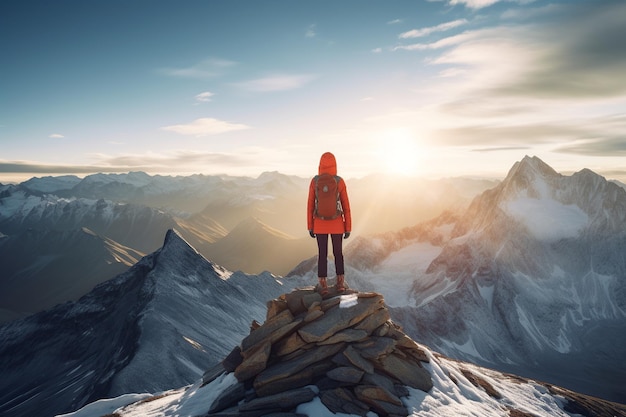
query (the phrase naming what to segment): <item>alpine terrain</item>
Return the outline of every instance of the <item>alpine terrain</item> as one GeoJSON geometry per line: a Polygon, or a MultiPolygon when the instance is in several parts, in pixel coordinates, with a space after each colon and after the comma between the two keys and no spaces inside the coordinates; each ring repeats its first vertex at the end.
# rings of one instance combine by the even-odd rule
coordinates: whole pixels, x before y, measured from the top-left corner
{"type": "MultiPolygon", "coordinates": [[[[392,318],[403,326],[408,335],[447,356],[542,380],[615,401],[626,402],[626,316],[626,190],[586,169],[569,176],[559,174],[538,158],[526,157],[514,165],[502,183],[476,197],[467,210],[443,215],[414,227],[369,238],[357,238],[346,250],[346,262],[353,267],[348,273],[349,281],[361,289],[382,292],[390,306],[392,318]]],[[[302,264],[291,274],[308,277],[315,275],[310,261],[302,264]]]]}
{"type": "Polygon", "coordinates": [[[205,416],[209,417],[242,416],[320,417],[345,416],[564,416],[580,415],[609,417],[626,414],[626,406],[583,395],[555,386],[449,359],[413,341],[391,320],[383,298],[380,294],[348,290],[343,294],[332,293],[324,298],[312,286],[295,290],[269,301],[264,324],[253,322],[250,333],[242,339],[224,359],[209,369],[192,385],[153,394],[130,394],[93,403],[66,417],[98,417],[103,415],[124,417],[147,416],[205,416]]]}

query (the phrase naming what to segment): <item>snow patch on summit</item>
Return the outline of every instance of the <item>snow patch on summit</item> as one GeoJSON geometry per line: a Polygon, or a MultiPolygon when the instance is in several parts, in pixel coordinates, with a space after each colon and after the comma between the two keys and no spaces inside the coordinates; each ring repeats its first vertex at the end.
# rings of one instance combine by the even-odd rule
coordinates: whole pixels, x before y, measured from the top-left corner
{"type": "Polygon", "coordinates": [[[524,197],[516,200],[501,203],[501,209],[525,225],[532,236],[538,240],[545,241],[556,241],[562,239],[577,237],[582,230],[589,225],[589,216],[581,209],[576,205],[566,205],[550,198],[537,199],[524,197]]]}

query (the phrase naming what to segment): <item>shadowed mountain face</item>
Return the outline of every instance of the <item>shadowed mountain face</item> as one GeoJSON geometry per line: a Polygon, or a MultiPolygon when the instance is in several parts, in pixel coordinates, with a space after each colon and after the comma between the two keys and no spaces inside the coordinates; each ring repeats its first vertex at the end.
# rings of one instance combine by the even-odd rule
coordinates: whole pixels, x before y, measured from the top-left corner
{"type": "Polygon", "coordinates": [[[161,249],[143,258],[126,272],[100,285],[76,302],[64,304],[21,320],[17,320],[0,327],[0,413],[7,416],[39,415],[48,416],[73,410],[96,399],[132,392],[158,391],[192,382],[209,366],[218,360],[249,331],[249,323],[254,319],[262,319],[265,313],[265,302],[285,290],[271,274],[253,276],[230,272],[206,260],[184,241],[178,233],[170,230],[161,249]]]}
{"type": "Polygon", "coordinates": [[[0,262],[4,279],[0,281],[0,307],[17,312],[31,313],[52,307],[57,304],[70,300],[76,300],[91,290],[95,285],[112,278],[125,271],[144,255],[106,238],[101,237],[85,228],[73,231],[46,231],[28,230],[18,235],[6,236],[0,240],[0,262]]]}

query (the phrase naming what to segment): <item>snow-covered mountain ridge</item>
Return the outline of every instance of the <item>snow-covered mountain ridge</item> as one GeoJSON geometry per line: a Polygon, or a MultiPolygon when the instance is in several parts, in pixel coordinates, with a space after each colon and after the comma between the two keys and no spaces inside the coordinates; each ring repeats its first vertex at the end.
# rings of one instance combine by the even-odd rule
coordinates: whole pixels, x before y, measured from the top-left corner
{"type": "Polygon", "coordinates": [[[491,370],[445,357],[410,339],[390,319],[381,294],[349,291],[343,295],[332,293],[324,299],[310,287],[294,290],[269,302],[265,322],[252,327],[251,332],[219,363],[210,369],[193,385],[158,393],[126,395],[93,403],[65,417],[99,417],[106,414],[118,417],[273,416],[292,417],[373,416],[537,416],[544,417],[581,415],[603,417],[626,415],[626,406],[583,395],[555,386],[491,370]]]}
{"type": "Polygon", "coordinates": [[[139,205],[119,203],[105,199],[63,198],[50,194],[38,196],[16,187],[12,192],[6,193],[0,200],[0,229],[6,234],[18,233],[30,228],[41,230],[73,230],[86,227],[101,235],[109,237],[126,245],[147,253],[158,249],[165,231],[176,226],[175,220],[171,215],[160,210],[139,205]]]}
{"type": "Polygon", "coordinates": [[[222,358],[249,330],[249,324],[254,319],[261,320],[265,313],[265,302],[285,290],[285,286],[269,273],[254,276],[231,272],[206,260],[173,230],[167,234],[162,248],[143,258],[126,272],[100,285],[76,302],[70,302],[0,327],[0,414],[4,416],[38,415],[43,417],[73,410],[96,399],[132,392],[156,391],[192,383],[209,366],[222,358]]]}

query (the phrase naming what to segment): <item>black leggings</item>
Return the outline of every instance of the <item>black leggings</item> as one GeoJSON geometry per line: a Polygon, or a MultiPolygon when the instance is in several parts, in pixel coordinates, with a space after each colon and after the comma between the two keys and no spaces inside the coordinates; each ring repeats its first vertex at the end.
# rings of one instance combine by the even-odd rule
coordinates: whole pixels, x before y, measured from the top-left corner
{"type": "MultiPolygon", "coordinates": [[[[318,277],[327,277],[327,268],[328,246],[328,234],[316,234],[318,246],[318,277]]],[[[344,275],[344,262],[342,250],[342,240],[343,234],[331,234],[331,236],[336,273],[338,275],[344,275]]]]}

